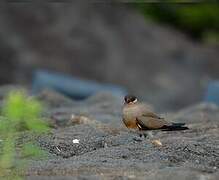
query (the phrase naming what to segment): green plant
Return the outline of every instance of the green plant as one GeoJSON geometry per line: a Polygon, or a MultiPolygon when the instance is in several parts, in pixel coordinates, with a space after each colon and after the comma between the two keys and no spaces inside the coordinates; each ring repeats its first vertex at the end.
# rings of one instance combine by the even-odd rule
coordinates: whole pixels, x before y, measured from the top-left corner
{"type": "Polygon", "coordinates": [[[138,9],[146,18],[152,19],[158,22],[163,23],[169,24],[188,34],[192,37],[197,39],[204,40],[206,39],[205,36],[209,32],[215,32],[215,37],[217,37],[219,33],[218,34],[219,26],[219,4],[213,1],[210,3],[206,3],[204,0],[203,3],[186,3],[180,0],[164,1],[165,2],[155,4],[151,3],[142,3],[142,1],[136,0],[132,5],[138,9]]]}
{"type": "Polygon", "coordinates": [[[0,177],[5,177],[7,176],[12,178],[10,179],[22,179],[18,176],[17,172],[24,168],[26,164],[26,159],[31,158],[38,157],[45,153],[37,146],[31,142],[24,143],[20,143],[18,148],[16,146],[18,143],[18,139],[22,132],[27,131],[29,134],[34,133],[38,134],[48,132],[49,128],[46,122],[41,119],[41,115],[43,106],[36,100],[32,97],[28,97],[25,92],[21,91],[11,91],[5,99],[1,114],[0,121],[0,137],[1,141],[0,167],[0,177]]]}

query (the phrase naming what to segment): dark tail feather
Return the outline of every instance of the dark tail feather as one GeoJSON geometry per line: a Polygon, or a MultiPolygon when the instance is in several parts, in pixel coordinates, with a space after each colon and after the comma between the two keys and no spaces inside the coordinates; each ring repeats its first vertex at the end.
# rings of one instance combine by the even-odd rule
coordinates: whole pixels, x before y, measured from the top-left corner
{"type": "Polygon", "coordinates": [[[184,126],[186,124],[184,123],[172,123],[172,126],[178,126],[176,127],[184,126]]]}
{"type": "Polygon", "coordinates": [[[184,125],[186,124],[184,123],[172,123],[172,124],[168,126],[164,126],[163,129],[165,131],[174,131],[181,130],[185,130],[190,129],[184,125]]]}

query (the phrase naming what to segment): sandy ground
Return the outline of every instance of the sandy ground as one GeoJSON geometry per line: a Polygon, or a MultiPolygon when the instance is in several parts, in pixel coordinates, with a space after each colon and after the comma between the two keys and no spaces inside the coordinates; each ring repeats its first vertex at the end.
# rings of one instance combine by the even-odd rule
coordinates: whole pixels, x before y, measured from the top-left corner
{"type": "Polygon", "coordinates": [[[203,103],[195,105],[174,113],[166,114],[167,118],[172,121],[185,122],[188,124],[189,130],[181,131],[153,131],[147,132],[148,136],[145,138],[136,133],[128,131],[123,125],[121,121],[121,99],[106,93],[100,93],[83,102],[74,102],[58,94],[47,91],[37,97],[48,105],[45,116],[50,118],[50,122],[54,129],[50,134],[37,137],[37,143],[45,150],[49,153],[49,158],[43,160],[31,161],[31,165],[27,172],[27,179],[34,180],[61,179],[65,180],[72,179],[177,179],[181,180],[188,179],[202,180],[219,179],[219,109],[216,105],[203,103]],[[159,146],[152,143],[153,140],[159,140],[163,146],[159,146]],[[72,143],[76,138],[80,142],[72,143]]]}

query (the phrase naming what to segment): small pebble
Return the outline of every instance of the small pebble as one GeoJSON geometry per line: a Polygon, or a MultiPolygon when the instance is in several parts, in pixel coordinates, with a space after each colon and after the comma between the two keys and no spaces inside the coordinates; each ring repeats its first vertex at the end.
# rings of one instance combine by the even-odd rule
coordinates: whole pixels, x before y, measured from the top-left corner
{"type": "Polygon", "coordinates": [[[104,148],[108,148],[108,146],[106,142],[104,144],[104,148]]]}
{"type": "Polygon", "coordinates": [[[79,139],[75,139],[71,142],[73,142],[73,144],[78,144],[79,143],[79,139]]]}
{"type": "Polygon", "coordinates": [[[151,143],[156,146],[162,146],[162,144],[160,140],[152,140],[151,143]]]}
{"type": "Polygon", "coordinates": [[[60,152],[62,151],[56,146],[56,149],[60,152]]]}

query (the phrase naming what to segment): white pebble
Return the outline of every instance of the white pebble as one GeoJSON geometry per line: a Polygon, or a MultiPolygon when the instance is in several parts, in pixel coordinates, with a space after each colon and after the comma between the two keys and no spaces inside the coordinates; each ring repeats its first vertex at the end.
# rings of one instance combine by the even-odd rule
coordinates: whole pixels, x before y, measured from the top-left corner
{"type": "Polygon", "coordinates": [[[56,149],[60,152],[62,151],[56,146],[56,149]]]}
{"type": "Polygon", "coordinates": [[[73,144],[78,144],[79,143],[79,139],[75,139],[71,142],[73,142],[73,144]]]}

